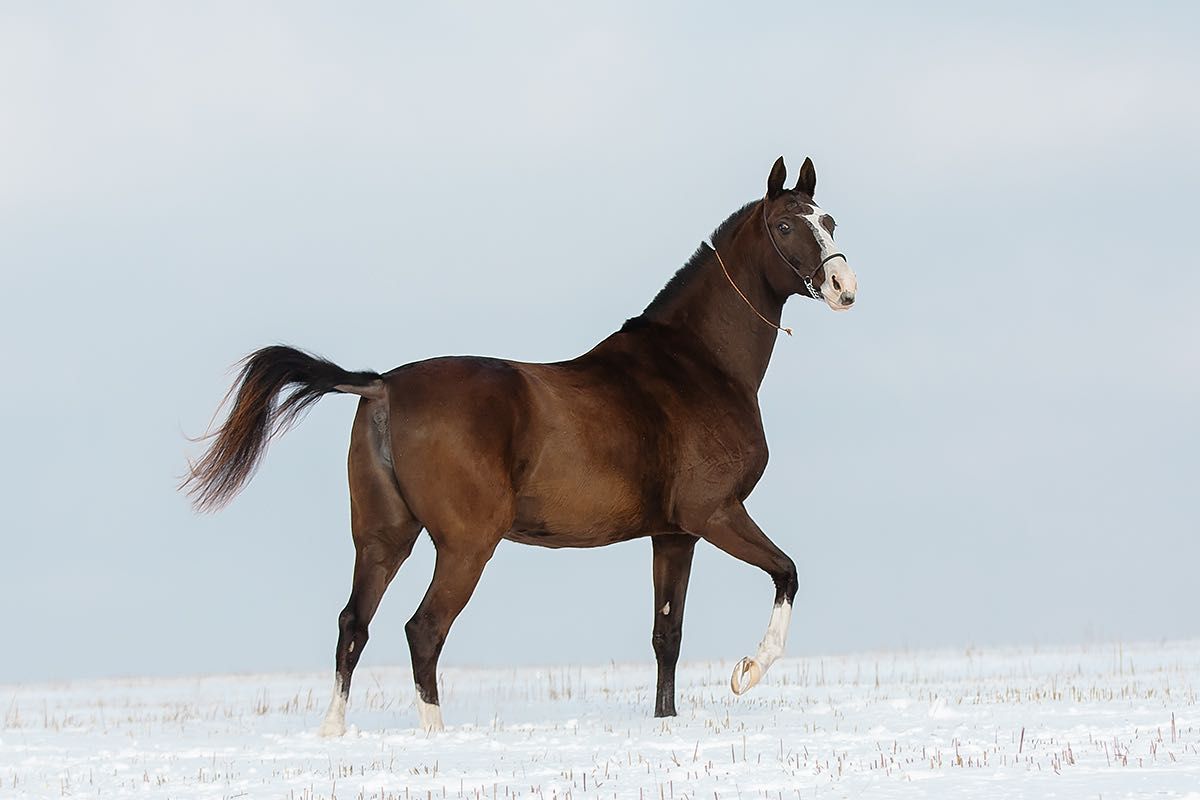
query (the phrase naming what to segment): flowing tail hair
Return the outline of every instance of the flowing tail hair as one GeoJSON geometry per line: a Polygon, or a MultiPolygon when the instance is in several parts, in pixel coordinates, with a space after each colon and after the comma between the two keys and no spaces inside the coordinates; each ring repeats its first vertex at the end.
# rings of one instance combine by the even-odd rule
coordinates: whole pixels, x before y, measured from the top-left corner
{"type": "Polygon", "coordinates": [[[270,441],[296,423],[305,411],[324,395],[333,392],[349,393],[375,399],[384,397],[385,389],[380,374],[368,371],[349,372],[329,361],[290,347],[278,345],[262,348],[240,361],[240,372],[222,403],[222,408],[236,392],[236,397],[229,415],[218,429],[201,437],[212,441],[205,453],[196,461],[189,461],[189,474],[178,487],[189,495],[196,512],[216,511],[229,502],[253,476],[270,441]]]}

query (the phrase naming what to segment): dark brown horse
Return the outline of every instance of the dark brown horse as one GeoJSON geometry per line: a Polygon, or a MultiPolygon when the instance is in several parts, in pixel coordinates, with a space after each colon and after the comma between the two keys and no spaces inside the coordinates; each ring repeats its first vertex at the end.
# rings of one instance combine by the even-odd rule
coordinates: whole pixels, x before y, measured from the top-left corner
{"type": "Polygon", "coordinates": [[[674,679],[693,549],[700,538],[769,574],[775,584],[774,610],[758,653],[736,665],[731,683],[737,695],[751,688],[783,652],[798,577],[793,562],[757,526],[742,505],[766,468],[768,452],[756,396],[774,347],[784,302],[795,293],[821,300],[834,310],[847,310],[855,299],[856,278],[832,242],[834,222],[813,200],[816,170],[806,158],[794,190],[784,190],[786,170],[781,157],[769,173],[766,196],[741,208],[721,224],[640,315],[580,357],[559,363],[533,364],[478,357],[439,358],[406,365],[384,374],[351,371],[285,346],[259,349],[243,363],[231,412],[184,484],[199,510],[215,509],[230,500],[251,476],[271,437],[327,392],[353,393],[361,397],[351,435],[348,464],[355,563],[350,598],[339,619],[334,692],[321,734],[341,735],[352,674],[368,638],[368,626],[388,585],[425,528],[437,549],[433,579],[419,607],[406,625],[421,723],[428,731],[442,728],[435,667],[449,629],[472,595],[483,570],[501,539],[548,547],[595,547],[649,535],[653,548],[654,619],[652,641],[658,667],[655,716],[675,715],[674,679]]]}

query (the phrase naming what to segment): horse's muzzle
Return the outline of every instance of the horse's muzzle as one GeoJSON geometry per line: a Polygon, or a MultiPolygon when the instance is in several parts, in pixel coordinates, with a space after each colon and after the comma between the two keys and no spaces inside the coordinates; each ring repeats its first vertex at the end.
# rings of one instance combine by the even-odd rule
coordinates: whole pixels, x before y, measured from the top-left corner
{"type": "Polygon", "coordinates": [[[835,311],[846,311],[854,304],[857,293],[857,280],[855,274],[843,257],[839,257],[827,263],[824,268],[825,272],[825,279],[820,288],[820,292],[827,305],[835,311]]]}

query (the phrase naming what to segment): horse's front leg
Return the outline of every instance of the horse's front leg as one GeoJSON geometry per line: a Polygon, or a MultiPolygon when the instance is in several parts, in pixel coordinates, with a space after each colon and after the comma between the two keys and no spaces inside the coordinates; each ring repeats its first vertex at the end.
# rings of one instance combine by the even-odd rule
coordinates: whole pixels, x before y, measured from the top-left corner
{"type": "Polygon", "coordinates": [[[663,534],[652,536],[653,555],[654,617],[652,643],[656,658],[658,671],[655,710],[655,717],[675,716],[675,676],[681,641],[683,612],[695,545],[698,539],[690,534],[663,534]]]}
{"type": "Polygon", "coordinates": [[[750,517],[740,501],[734,501],[715,513],[697,532],[703,538],[725,552],[768,573],[773,580],[776,588],[774,604],[768,627],[755,656],[744,658],[736,665],[731,678],[731,687],[734,693],[740,695],[756,685],[774,662],[783,654],[795,595],[798,589],[798,579],[794,562],[771,541],[750,517]]]}

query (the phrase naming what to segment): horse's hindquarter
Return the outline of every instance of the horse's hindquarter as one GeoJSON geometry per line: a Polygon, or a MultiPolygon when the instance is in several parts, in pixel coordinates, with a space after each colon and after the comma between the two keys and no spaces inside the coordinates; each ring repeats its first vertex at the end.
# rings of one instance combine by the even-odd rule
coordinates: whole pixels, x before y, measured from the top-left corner
{"type": "Polygon", "coordinates": [[[515,420],[519,418],[523,382],[511,364],[494,359],[470,357],[448,357],[419,362],[398,368],[385,376],[389,401],[389,431],[395,475],[401,494],[414,515],[436,537],[441,532],[505,527],[513,515],[514,503],[509,469],[515,420]]]}

